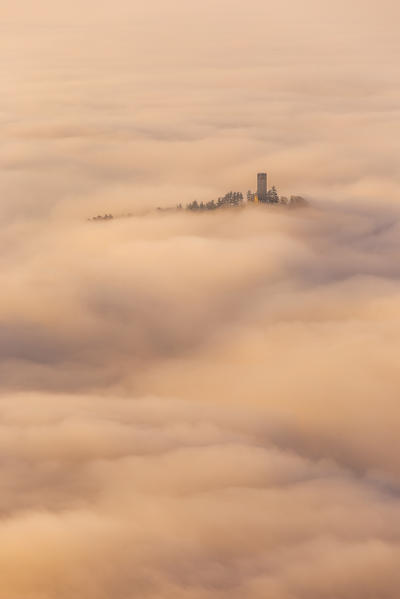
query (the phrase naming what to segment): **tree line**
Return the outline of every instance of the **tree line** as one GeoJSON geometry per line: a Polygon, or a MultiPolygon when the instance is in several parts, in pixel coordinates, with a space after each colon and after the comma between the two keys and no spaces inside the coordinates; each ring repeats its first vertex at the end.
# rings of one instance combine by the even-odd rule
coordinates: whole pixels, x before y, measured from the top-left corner
{"type": "MultiPolygon", "coordinates": [[[[195,200],[185,206],[186,210],[196,211],[213,210],[218,209],[224,207],[238,207],[243,205],[243,194],[240,192],[236,192],[230,191],[222,197],[219,197],[217,201],[213,200],[206,202],[200,202],[200,203],[195,200]]],[[[182,206],[180,203],[177,208],[182,210],[182,206]]]]}
{"type": "MultiPolygon", "coordinates": [[[[195,200],[189,203],[183,208],[182,204],[177,205],[178,210],[200,211],[215,210],[221,208],[239,207],[243,205],[243,194],[239,192],[230,191],[222,197],[219,197],[217,201],[213,200],[206,202],[195,200]]],[[[265,199],[259,199],[255,193],[251,193],[250,189],[247,193],[247,203],[255,203],[272,204],[276,205],[279,204],[291,207],[298,207],[307,205],[307,201],[300,196],[291,196],[289,200],[285,195],[280,197],[275,186],[273,186],[267,193],[265,199]]]]}

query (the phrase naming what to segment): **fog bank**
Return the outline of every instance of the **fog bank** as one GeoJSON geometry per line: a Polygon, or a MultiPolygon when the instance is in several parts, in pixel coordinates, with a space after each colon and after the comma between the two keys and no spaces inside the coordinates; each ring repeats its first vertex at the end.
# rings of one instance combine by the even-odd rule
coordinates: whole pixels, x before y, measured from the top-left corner
{"type": "Polygon", "coordinates": [[[0,46],[6,67],[2,82],[0,169],[0,460],[0,599],[335,599],[398,599],[400,546],[399,348],[400,253],[399,154],[398,4],[389,0],[351,3],[302,0],[232,2],[156,1],[143,6],[131,1],[17,2],[3,7],[0,46]],[[301,194],[310,200],[310,208],[253,207],[194,214],[187,211],[154,211],[154,207],[214,199],[228,191],[254,189],[256,172],[265,170],[282,195],[301,194]],[[105,222],[88,222],[95,214],[134,214],[105,222]]]}

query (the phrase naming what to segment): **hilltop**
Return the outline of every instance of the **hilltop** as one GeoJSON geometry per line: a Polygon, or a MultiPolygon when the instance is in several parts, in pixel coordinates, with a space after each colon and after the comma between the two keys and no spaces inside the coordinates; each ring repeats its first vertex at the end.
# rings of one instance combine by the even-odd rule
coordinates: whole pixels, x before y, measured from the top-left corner
{"type": "MultiPolygon", "coordinates": [[[[175,207],[158,207],[157,210],[163,212],[180,211],[184,210],[194,212],[199,212],[242,207],[250,205],[271,206],[276,206],[278,205],[290,208],[299,208],[308,206],[308,202],[304,197],[297,195],[291,195],[290,198],[284,196],[280,196],[275,186],[267,190],[267,173],[258,173],[257,178],[257,192],[247,191],[246,201],[242,192],[236,191],[230,191],[216,200],[213,199],[207,202],[194,200],[184,205],[180,203],[175,207]]],[[[105,214],[89,218],[90,221],[109,221],[115,218],[112,214],[105,214]]],[[[119,218],[132,216],[132,214],[119,215],[119,218]]]]}

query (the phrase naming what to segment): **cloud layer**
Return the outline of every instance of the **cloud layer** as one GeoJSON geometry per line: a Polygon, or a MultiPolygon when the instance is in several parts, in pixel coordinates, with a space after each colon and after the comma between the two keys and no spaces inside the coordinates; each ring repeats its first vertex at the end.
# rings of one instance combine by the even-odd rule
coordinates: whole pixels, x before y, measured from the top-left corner
{"type": "Polygon", "coordinates": [[[0,572],[7,598],[100,597],[275,597],[282,598],[396,596],[400,587],[397,567],[400,517],[397,350],[399,334],[398,210],[374,211],[327,206],[299,211],[257,209],[200,215],[164,213],[99,224],[28,225],[20,239],[11,228],[2,277],[8,289],[1,302],[2,472],[0,572]]]}
{"type": "Polygon", "coordinates": [[[266,2],[155,2],[139,7],[136,2],[35,3],[25,0],[5,7],[1,49],[8,66],[2,94],[0,303],[0,561],[1,599],[268,599],[398,599],[400,588],[400,458],[398,413],[400,320],[398,129],[398,5],[391,1],[335,3],[289,0],[277,4],[266,2]],[[153,211],[154,206],[213,199],[231,189],[254,187],[255,172],[265,169],[283,194],[302,193],[311,199],[311,208],[300,210],[250,208],[203,214],[153,211]],[[86,217],[109,212],[134,216],[106,222],[88,222],[86,217]]]}

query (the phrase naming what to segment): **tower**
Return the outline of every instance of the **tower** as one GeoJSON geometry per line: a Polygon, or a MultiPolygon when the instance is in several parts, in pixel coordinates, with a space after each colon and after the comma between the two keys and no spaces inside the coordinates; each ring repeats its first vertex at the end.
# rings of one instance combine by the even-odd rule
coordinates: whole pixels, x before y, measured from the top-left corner
{"type": "Polygon", "coordinates": [[[257,191],[258,201],[261,202],[266,202],[267,200],[267,173],[258,173],[257,176],[257,191]]]}

